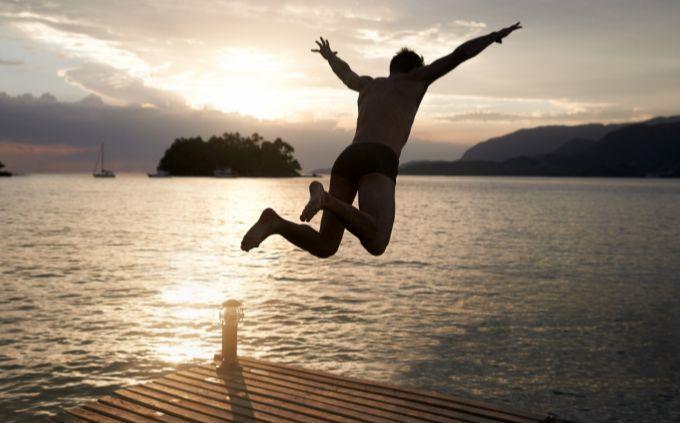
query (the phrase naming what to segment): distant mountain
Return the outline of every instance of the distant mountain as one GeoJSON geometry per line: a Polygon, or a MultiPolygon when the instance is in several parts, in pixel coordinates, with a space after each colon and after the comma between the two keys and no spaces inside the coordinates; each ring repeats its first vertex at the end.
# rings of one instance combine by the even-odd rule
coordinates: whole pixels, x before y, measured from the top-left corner
{"type": "Polygon", "coordinates": [[[486,161],[466,161],[459,160],[455,161],[420,161],[408,162],[399,167],[399,174],[418,175],[507,175],[507,170],[503,167],[502,163],[486,161]]]}
{"type": "Polygon", "coordinates": [[[620,173],[626,176],[643,176],[647,175],[670,176],[680,176],[680,122],[676,123],[665,123],[652,125],[646,124],[632,125],[611,133],[606,136],[594,146],[584,153],[569,158],[573,160],[583,159],[587,163],[595,167],[585,168],[594,174],[601,172],[612,174],[620,173]]]}
{"type": "Polygon", "coordinates": [[[550,154],[561,155],[574,155],[578,154],[583,153],[594,146],[597,142],[594,140],[585,139],[581,138],[573,138],[560,146],[550,154]]]}
{"type": "MultiPolygon", "coordinates": [[[[574,126],[546,126],[519,130],[509,134],[493,138],[477,144],[466,151],[460,159],[464,161],[492,161],[501,162],[518,156],[535,156],[547,154],[554,152],[568,142],[575,139],[595,141],[614,131],[634,123],[622,123],[620,124],[590,124],[574,126]]],[[[642,123],[654,124],[680,122],[680,115],[671,117],[658,117],[642,123]]],[[[580,142],[581,147],[585,144],[580,142]]]]}
{"type": "Polygon", "coordinates": [[[598,141],[575,138],[568,141],[550,153],[531,156],[524,155],[499,162],[489,161],[419,162],[407,163],[400,167],[400,174],[452,175],[513,175],[536,176],[621,176],[634,177],[651,176],[680,177],[680,119],[676,119],[675,123],[670,119],[655,119],[646,123],[629,125],[610,132],[598,141]]]}

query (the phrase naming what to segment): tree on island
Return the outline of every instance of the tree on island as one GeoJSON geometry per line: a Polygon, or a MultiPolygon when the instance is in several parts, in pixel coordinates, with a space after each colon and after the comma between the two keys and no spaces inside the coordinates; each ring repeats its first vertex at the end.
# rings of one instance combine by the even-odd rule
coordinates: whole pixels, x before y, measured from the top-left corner
{"type": "Polygon", "coordinates": [[[0,162],[0,176],[10,176],[13,175],[9,172],[6,172],[2,170],[5,166],[4,163],[0,162]]]}
{"type": "Polygon", "coordinates": [[[234,174],[242,176],[259,176],[280,177],[299,176],[300,164],[293,156],[294,148],[279,137],[272,141],[268,141],[256,133],[248,137],[243,137],[238,133],[226,133],[219,137],[213,136],[205,142],[201,137],[181,138],[176,139],[161,159],[158,168],[176,176],[213,176],[215,171],[219,169],[230,168],[234,174]]]}

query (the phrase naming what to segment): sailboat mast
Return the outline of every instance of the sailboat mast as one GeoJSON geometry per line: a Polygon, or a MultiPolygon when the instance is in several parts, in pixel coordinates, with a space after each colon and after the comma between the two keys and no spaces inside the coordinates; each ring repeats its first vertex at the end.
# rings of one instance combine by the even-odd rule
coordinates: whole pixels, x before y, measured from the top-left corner
{"type": "Polygon", "coordinates": [[[102,173],[104,170],[104,145],[102,142],[101,147],[101,167],[102,173]]]}
{"type": "Polygon", "coordinates": [[[93,171],[93,173],[97,173],[97,168],[100,162],[101,154],[101,148],[99,152],[95,163],[95,167],[93,171]]]}

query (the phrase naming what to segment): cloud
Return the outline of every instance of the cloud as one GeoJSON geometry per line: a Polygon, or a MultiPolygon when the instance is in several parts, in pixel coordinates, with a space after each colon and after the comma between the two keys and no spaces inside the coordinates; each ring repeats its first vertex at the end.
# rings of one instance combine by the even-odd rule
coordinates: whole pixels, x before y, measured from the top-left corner
{"type": "Polygon", "coordinates": [[[89,92],[95,93],[113,103],[121,105],[138,105],[147,107],[174,108],[186,106],[186,101],[180,94],[147,86],[142,79],[132,76],[128,73],[109,66],[89,63],[76,68],[60,70],[59,74],[68,82],[78,86],[89,92]]]}
{"type": "Polygon", "coordinates": [[[390,57],[402,47],[409,47],[414,49],[425,56],[428,61],[432,61],[452,51],[463,42],[479,33],[481,28],[485,28],[486,24],[479,22],[456,21],[448,24],[437,23],[420,29],[406,29],[392,30],[372,28],[360,28],[355,31],[355,37],[359,45],[354,49],[366,58],[381,58],[390,57]]]}
{"type": "Polygon", "coordinates": [[[519,122],[525,125],[542,125],[551,123],[574,124],[580,124],[586,122],[608,123],[619,121],[640,121],[652,118],[651,114],[635,109],[611,108],[598,108],[568,112],[555,112],[545,113],[538,111],[531,113],[510,113],[480,112],[464,113],[447,116],[441,116],[439,119],[451,122],[484,122],[507,123],[519,122]]]}
{"type": "Polygon", "coordinates": [[[455,122],[513,122],[521,120],[526,120],[531,117],[527,115],[524,116],[515,114],[508,114],[492,112],[474,112],[472,113],[463,113],[454,115],[439,117],[439,119],[455,122]]]}
{"type": "Polygon", "coordinates": [[[453,23],[456,25],[464,27],[473,28],[486,28],[487,24],[483,22],[472,21],[460,20],[455,20],[453,23]]]}
{"type": "Polygon", "coordinates": [[[151,75],[153,70],[149,64],[132,52],[120,47],[111,41],[95,38],[85,33],[79,32],[71,32],[57,29],[45,23],[35,22],[18,22],[13,25],[20,29],[31,39],[57,47],[64,54],[71,57],[99,63],[104,63],[114,68],[126,71],[137,78],[151,75]]]}
{"type": "Polygon", "coordinates": [[[60,144],[35,144],[28,142],[22,142],[3,140],[0,139],[0,155],[7,157],[27,159],[32,159],[38,156],[49,158],[72,155],[96,151],[95,147],[76,147],[60,144]]]}
{"type": "Polygon", "coordinates": [[[13,60],[0,59],[0,66],[20,66],[24,64],[24,62],[23,61],[13,60]]]}
{"type": "MultiPolygon", "coordinates": [[[[342,88],[332,88],[310,84],[306,68],[279,49],[274,50],[217,43],[199,29],[193,35],[200,38],[182,38],[172,34],[167,38],[153,29],[155,22],[149,22],[150,30],[143,26],[130,29],[130,34],[138,34],[138,40],[122,35],[128,28],[124,26],[112,29],[119,20],[115,14],[96,31],[92,30],[99,17],[89,14],[86,7],[79,18],[50,14],[45,10],[4,14],[24,36],[56,51],[77,64],[71,67],[59,70],[58,74],[68,83],[104,98],[107,102],[119,105],[132,104],[156,107],[177,107],[186,104],[194,108],[216,108],[225,112],[248,114],[261,119],[278,119],[292,121],[311,118],[334,119],[352,112],[353,95],[342,88]],[[325,101],[326,107],[313,107],[325,101]],[[347,101],[336,102],[340,98],[347,101]]],[[[298,20],[299,15],[338,15],[342,9],[295,8],[291,10],[276,8],[273,2],[271,9],[265,4],[262,13],[287,14],[298,20]]],[[[238,13],[250,13],[252,9],[234,6],[238,13]]],[[[306,58],[319,66],[318,58],[310,54],[306,58]]],[[[343,118],[346,127],[352,119],[343,118]]],[[[327,68],[325,74],[333,75],[327,68]]]]}

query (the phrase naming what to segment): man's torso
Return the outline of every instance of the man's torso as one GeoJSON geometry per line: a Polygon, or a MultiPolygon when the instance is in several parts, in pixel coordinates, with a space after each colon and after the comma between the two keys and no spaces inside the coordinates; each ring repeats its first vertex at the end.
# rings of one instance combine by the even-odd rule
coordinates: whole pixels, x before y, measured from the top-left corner
{"type": "Polygon", "coordinates": [[[386,144],[399,156],[401,151],[407,140],[419,106],[426,90],[426,85],[422,82],[414,80],[402,73],[385,78],[375,78],[360,92],[358,100],[358,114],[356,131],[353,143],[364,142],[370,142],[386,144]]]}

